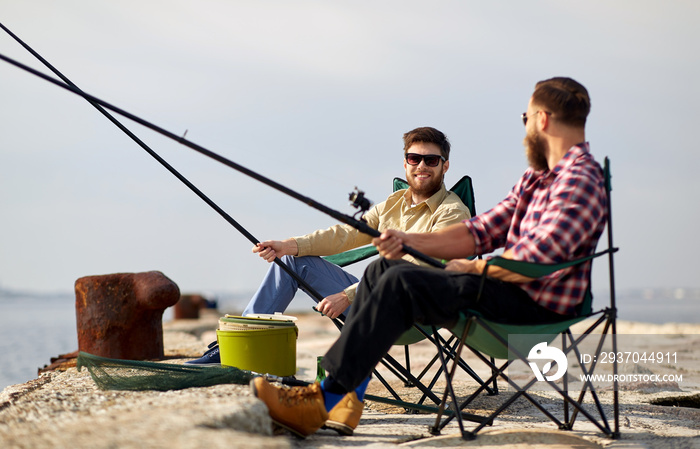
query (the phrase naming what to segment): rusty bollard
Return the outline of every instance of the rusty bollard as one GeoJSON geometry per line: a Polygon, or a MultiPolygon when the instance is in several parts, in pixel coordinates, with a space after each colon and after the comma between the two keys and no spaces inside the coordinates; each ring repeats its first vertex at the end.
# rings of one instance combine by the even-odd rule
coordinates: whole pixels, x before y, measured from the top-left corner
{"type": "Polygon", "coordinates": [[[183,294],[175,305],[174,308],[174,319],[198,319],[200,316],[200,310],[206,306],[206,302],[205,298],[197,294],[183,294]]]}
{"type": "Polygon", "coordinates": [[[177,302],[180,296],[179,287],[161,272],[153,271],[141,273],[122,273],[82,277],[75,282],[78,341],[79,350],[103,357],[133,360],[160,359],[164,357],[162,318],[164,310],[177,302]]]}

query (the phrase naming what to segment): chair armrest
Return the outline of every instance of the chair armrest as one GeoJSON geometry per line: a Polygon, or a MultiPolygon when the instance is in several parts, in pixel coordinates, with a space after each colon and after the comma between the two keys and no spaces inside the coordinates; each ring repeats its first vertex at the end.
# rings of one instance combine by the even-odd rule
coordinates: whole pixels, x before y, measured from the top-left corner
{"type": "Polygon", "coordinates": [[[360,247],[337,254],[329,256],[324,256],[323,259],[327,261],[342,267],[355,263],[368,258],[379,253],[373,245],[368,246],[360,247]]]}
{"type": "Polygon", "coordinates": [[[486,262],[487,271],[489,266],[498,266],[518,274],[532,278],[537,278],[542,277],[563,269],[575,266],[603,255],[616,252],[619,248],[609,248],[609,249],[584,257],[569,261],[556,264],[544,264],[508,259],[498,256],[488,259],[486,262]]]}

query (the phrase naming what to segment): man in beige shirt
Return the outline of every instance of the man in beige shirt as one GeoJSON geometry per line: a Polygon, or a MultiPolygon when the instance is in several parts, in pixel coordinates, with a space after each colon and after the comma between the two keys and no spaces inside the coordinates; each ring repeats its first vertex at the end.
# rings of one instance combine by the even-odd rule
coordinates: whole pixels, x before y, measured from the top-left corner
{"type": "MultiPolygon", "coordinates": [[[[384,201],[370,209],[363,217],[369,226],[378,230],[396,229],[408,232],[431,232],[461,221],[470,217],[468,209],[456,194],[446,190],[443,180],[449,166],[450,143],[442,132],[430,127],[423,127],[404,133],[404,167],[409,188],[395,192],[384,201]]],[[[254,246],[253,251],[270,263],[278,256],[325,298],[317,306],[318,311],[332,318],[336,318],[348,308],[354,299],[358,279],[336,266],[318,257],[336,254],[371,243],[371,237],[346,224],[339,224],[326,229],[281,241],[269,240],[254,246]]],[[[243,314],[283,312],[291,301],[299,287],[297,282],[273,263],[258,291],[249,303],[243,314]]],[[[419,262],[407,254],[406,259],[414,263],[419,262]]]]}
{"type": "MultiPolygon", "coordinates": [[[[372,207],[364,216],[368,225],[380,231],[395,229],[407,232],[431,232],[461,221],[470,217],[469,210],[455,193],[446,191],[443,180],[449,166],[450,143],[442,132],[429,126],[415,129],[404,134],[404,168],[409,189],[396,191],[383,202],[372,207]]],[[[346,224],[338,224],[327,229],[319,230],[309,234],[280,241],[270,240],[259,243],[252,250],[269,263],[278,257],[324,298],[317,306],[317,310],[331,318],[335,318],[342,314],[352,303],[359,280],[350,273],[320,257],[339,253],[371,243],[371,237],[346,224]]],[[[284,312],[299,288],[299,283],[276,264],[271,265],[259,288],[245,309],[242,315],[284,312]]],[[[187,363],[201,365],[220,364],[218,347],[212,347],[203,357],[187,363]]],[[[419,263],[408,254],[405,259],[419,263]]]]}

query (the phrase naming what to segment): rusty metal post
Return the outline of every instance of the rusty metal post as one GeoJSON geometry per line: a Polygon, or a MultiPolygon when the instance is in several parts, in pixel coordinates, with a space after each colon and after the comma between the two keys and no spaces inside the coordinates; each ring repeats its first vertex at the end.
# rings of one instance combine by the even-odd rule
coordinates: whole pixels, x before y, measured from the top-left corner
{"type": "Polygon", "coordinates": [[[200,316],[200,310],[206,306],[206,301],[203,296],[196,294],[183,294],[175,305],[174,308],[174,319],[198,319],[200,316]]]}
{"type": "Polygon", "coordinates": [[[79,350],[103,357],[133,360],[160,359],[164,357],[162,318],[165,309],[175,304],[181,296],[178,286],[161,272],[153,271],[141,273],[122,273],[82,277],[75,282],[77,330],[79,350]]]}

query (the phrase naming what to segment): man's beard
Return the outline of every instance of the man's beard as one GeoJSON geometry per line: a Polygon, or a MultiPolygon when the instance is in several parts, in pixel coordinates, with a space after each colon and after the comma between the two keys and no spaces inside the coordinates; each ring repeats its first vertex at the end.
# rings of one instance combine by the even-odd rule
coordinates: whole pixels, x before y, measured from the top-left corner
{"type": "Polygon", "coordinates": [[[548,170],[548,164],[546,156],[546,142],[539,133],[527,133],[523,142],[526,150],[526,154],[529,165],[536,171],[548,170]]]}
{"type": "Polygon", "coordinates": [[[412,176],[408,176],[407,182],[412,191],[413,192],[422,195],[431,196],[437,192],[441,188],[443,180],[443,176],[434,174],[430,179],[430,181],[427,185],[417,186],[412,176]]]}

